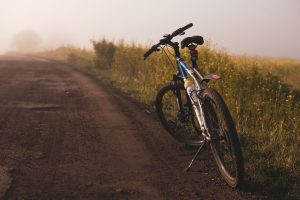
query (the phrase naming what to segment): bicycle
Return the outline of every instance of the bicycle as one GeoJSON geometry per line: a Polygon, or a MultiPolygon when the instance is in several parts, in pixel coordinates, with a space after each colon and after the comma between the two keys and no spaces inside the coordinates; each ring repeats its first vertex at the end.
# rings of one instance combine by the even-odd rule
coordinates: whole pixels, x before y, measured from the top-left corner
{"type": "Polygon", "coordinates": [[[188,172],[204,145],[209,143],[215,160],[219,170],[224,179],[230,187],[235,188],[240,187],[244,176],[244,162],[241,147],[233,120],[229,111],[224,101],[219,93],[211,88],[207,87],[207,82],[219,80],[220,76],[213,74],[203,76],[198,69],[197,63],[198,57],[198,52],[195,47],[204,43],[202,36],[185,37],[181,42],[181,48],[183,49],[187,47],[190,51],[191,61],[191,68],[180,55],[179,47],[179,43],[170,41],[176,36],[184,35],[186,30],[192,27],[191,23],[178,29],[171,34],[167,34],[156,44],[151,47],[144,55],[144,60],[154,52],[161,49],[166,53],[165,48],[169,47],[173,49],[178,71],[177,74],[174,74],[171,83],[161,88],[157,94],[155,104],[158,116],[164,128],[177,140],[185,144],[197,147],[198,149],[193,157],[186,170],[188,172]]]}

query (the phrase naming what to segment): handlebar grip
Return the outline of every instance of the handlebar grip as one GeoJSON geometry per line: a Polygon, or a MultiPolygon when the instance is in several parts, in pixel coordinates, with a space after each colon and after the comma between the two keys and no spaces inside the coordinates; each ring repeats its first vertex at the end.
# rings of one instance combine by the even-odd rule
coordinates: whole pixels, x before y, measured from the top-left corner
{"type": "Polygon", "coordinates": [[[189,28],[193,26],[193,24],[191,23],[189,24],[187,24],[187,25],[183,27],[178,29],[172,33],[171,37],[174,37],[180,34],[189,28]]]}
{"type": "Polygon", "coordinates": [[[152,49],[149,49],[144,55],[144,60],[146,60],[149,55],[153,52],[152,49]]]}
{"type": "Polygon", "coordinates": [[[144,60],[146,60],[148,56],[152,54],[154,51],[158,51],[159,49],[158,50],[159,44],[156,45],[153,45],[144,55],[144,60]]]}
{"type": "Polygon", "coordinates": [[[192,27],[193,25],[193,23],[190,23],[188,24],[180,29],[182,29],[182,31],[184,31],[192,27]]]}

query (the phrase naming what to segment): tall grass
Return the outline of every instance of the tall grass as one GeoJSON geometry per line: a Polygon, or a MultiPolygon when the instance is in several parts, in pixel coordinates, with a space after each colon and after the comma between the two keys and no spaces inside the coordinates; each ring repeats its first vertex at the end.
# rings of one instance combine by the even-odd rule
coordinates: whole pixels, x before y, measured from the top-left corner
{"type": "MultiPolygon", "coordinates": [[[[282,198],[300,198],[300,160],[299,156],[300,148],[300,93],[286,84],[291,84],[295,88],[300,88],[299,78],[300,74],[300,61],[295,61],[234,56],[229,55],[224,51],[214,50],[207,45],[199,47],[199,67],[204,74],[217,73],[223,77],[221,81],[211,84],[212,87],[219,91],[224,98],[233,116],[243,148],[247,177],[259,184],[263,185],[268,194],[272,193],[282,198]]],[[[64,60],[101,74],[113,81],[116,85],[129,93],[142,102],[153,105],[156,93],[162,85],[168,84],[176,70],[163,53],[157,53],[149,57],[147,61],[143,61],[143,54],[146,50],[146,47],[133,44],[127,45],[121,42],[116,45],[103,40],[99,42],[93,42],[95,52],[84,50],[75,51],[71,48],[69,53],[64,60]],[[102,55],[110,49],[109,58],[105,60],[102,55]]],[[[54,52],[59,51],[44,53],[59,58],[54,52]]],[[[189,61],[187,52],[182,52],[184,57],[189,61]]]]}
{"type": "Polygon", "coordinates": [[[94,52],[90,50],[77,48],[73,46],[64,46],[54,49],[45,50],[41,52],[34,54],[36,55],[50,59],[65,62],[71,65],[79,67],[90,70],[93,70],[96,57],[96,56],[94,52]]]}
{"type": "Polygon", "coordinates": [[[234,61],[237,66],[245,68],[254,67],[258,68],[261,73],[265,74],[270,73],[274,75],[279,77],[283,82],[292,86],[295,88],[300,89],[300,81],[299,77],[300,73],[300,61],[298,60],[283,59],[273,58],[251,57],[243,56],[232,56],[232,57],[234,61]]]}

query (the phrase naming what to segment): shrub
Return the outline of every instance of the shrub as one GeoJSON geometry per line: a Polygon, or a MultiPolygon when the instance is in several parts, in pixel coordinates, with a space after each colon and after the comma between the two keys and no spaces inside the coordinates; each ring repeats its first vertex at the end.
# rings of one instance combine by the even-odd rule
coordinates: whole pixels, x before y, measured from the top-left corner
{"type": "Polygon", "coordinates": [[[117,47],[111,42],[106,41],[108,40],[103,39],[103,40],[96,42],[98,41],[92,41],[92,42],[96,56],[95,59],[95,66],[100,69],[109,68],[111,67],[114,61],[114,55],[117,47]]]}

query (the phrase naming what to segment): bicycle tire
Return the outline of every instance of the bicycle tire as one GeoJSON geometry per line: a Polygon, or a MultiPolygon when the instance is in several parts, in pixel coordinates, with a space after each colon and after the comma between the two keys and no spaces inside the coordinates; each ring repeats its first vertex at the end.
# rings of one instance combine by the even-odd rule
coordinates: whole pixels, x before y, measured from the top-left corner
{"type": "Polygon", "coordinates": [[[212,136],[212,140],[210,144],[212,152],[219,170],[222,176],[227,183],[230,187],[235,188],[240,187],[242,183],[244,174],[244,164],[241,146],[238,137],[235,126],[230,113],[224,101],[218,92],[210,88],[206,88],[203,93],[202,96],[204,104],[204,112],[208,127],[212,136]],[[225,153],[229,153],[231,158],[231,163],[225,163],[230,160],[229,156],[225,156],[224,157],[225,153]],[[222,125],[222,121],[224,122],[222,125]],[[220,145],[224,145],[223,147],[220,145]]]}
{"type": "Polygon", "coordinates": [[[202,140],[202,136],[201,134],[200,127],[194,114],[192,107],[187,106],[188,102],[186,92],[184,88],[183,84],[172,85],[170,84],[161,88],[157,94],[155,103],[156,109],[159,119],[164,127],[170,135],[178,141],[185,144],[189,145],[193,145],[197,144],[198,146],[200,140],[202,140]],[[176,89],[180,90],[180,94],[182,95],[182,101],[189,113],[188,119],[184,122],[178,119],[178,111],[179,109],[175,107],[178,106],[177,101],[177,96],[173,93],[176,89]]]}

